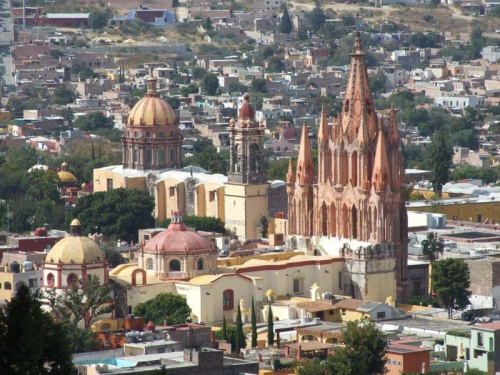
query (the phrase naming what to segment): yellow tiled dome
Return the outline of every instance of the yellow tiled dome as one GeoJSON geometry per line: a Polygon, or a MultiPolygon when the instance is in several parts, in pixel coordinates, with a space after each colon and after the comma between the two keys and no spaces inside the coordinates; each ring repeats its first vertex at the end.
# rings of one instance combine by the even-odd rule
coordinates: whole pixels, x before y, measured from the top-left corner
{"type": "Polygon", "coordinates": [[[65,171],[59,171],[58,174],[60,181],[64,183],[75,182],[77,181],[77,179],[71,172],[65,171]]]}
{"type": "Polygon", "coordinates": [[[159,126],[172,125],[176,123],[176,119],[175,112],[167,102],[160,98],[156,90],[156,78],[148,78],[148,89],[145,97],[139,100],[132,109],[127,120],[127,124],[133,126],[159,126]]]}
{"type": "Polygon", "coordinates": [[[64,238],[57,243],[55,245],[46,256],[45,261],[52,263],[57,263],[60,261],[63,263],[91,263],[104,261],[104,257],[102,252],[98,245],[94,241],[89,238],[81,236],[70,236],[64,238]]]}

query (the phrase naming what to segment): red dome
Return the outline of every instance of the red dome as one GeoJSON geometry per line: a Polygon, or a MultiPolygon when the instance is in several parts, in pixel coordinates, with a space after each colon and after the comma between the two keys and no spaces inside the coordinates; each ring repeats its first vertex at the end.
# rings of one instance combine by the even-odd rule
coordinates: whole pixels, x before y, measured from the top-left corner
{"type": "Polygon", "coordinates": [[[173,218],[171,223],[168,228],[151,239],[144,247],[144,251],[150,253],[156,253],[157,250],[159,254],[170,253],[177,253],[182,252],[186,253],[199,252],[204,252],[211,249],[211,245],[209,240],[195,232],[188,230],[185,224],[181,221],[173,218]]]}
{"type": "Polygon", "coordinates": [[[246,94],[242,97],[245,101],[240,108],[239,114],[239,118],[242,119],[253,119],[255,116],[254,110],[249,102],[249,96],[250,95],[246,94]]]}

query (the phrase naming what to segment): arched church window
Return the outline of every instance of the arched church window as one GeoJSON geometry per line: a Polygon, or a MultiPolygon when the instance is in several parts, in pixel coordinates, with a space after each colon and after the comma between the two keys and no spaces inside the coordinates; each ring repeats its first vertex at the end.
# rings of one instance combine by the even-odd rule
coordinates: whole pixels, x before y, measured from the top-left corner
{"type": "Polygon", "coordinates": [[[179,260],[173,259],[175,260],[170,261],[169,268],[170,271],[181,271],[181,265],[179,260]]]}
{"type": "Polygon", "coordinates": [[[148,130],[145,134],[146,139],[147,138],[151,138],[151,134],[148,130]]]}
{"type": "Polygon", "coordinates": [[[134,138],[139,138],[139,134],[136,130],[134,133],[134,138]]]}
{"type": "Polygon", "coordinates": [[[223,310],[233,310],[234,306],[234,292],[232,289],[228,289],[223,292],[223,310]]]}
{"type": "Polygon", "coordinates": [[[253,172],[258,172],[259,170],[259,146],[256,144],[252,144],[250,148],[250,171],[253,172]]]}
{"type": "Polygon", "coordinates": [[[204,262],[202,258],[199,258],[197,261],[197,270],[199,270],[199,271],[204,269],[204,262]]]}
{"type": "Polygon", "coordinates": [[[148,258],[146,262],[146,269],[149,270],[153,270],[154,268],[154,262],[152,258],[148,258]]]}
{"type": "Polygon", "coordinates": [[[160,163],[164,163],[165,161],[165,153],[163,149],[159,149],[158,152],[158,162],[160,163]]]}
{"type": "Polygon", "coordinates": [[[55,282],[55,278],[53,274],[51,273],[50,272],[47,276],[46,280],[47,282],[47,286],[52,287],[53,287],[55,282]]]}
{"type": "Polygon", "coordinates": [[[146,149],[145,152],[145,163],[147,164],[151,164],[152,162],[152,150],[150,149],[146,149]]]}
{"type": "Polygon", "coordinates": [[[157,136],[159,138],[163,138],[164,137],[164,133],[163,132],[159,132],[157,136]]]}
{"type": "Polygon", "coordinates": [[[172,149],[170,149],[170,162],[174,162],[174,150],[172,149]]]}
{"type": "Polygon", "coordinates": [[[78,279],[77,275],[73,273],[70,273],[67,278],[67,285],[71,287],[77,283],[78,279]]]}

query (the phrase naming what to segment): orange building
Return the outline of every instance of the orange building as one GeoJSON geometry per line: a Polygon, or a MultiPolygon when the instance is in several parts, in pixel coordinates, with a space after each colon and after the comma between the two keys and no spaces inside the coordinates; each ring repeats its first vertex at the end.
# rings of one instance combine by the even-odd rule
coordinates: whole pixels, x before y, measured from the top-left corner
{"type": "Polygon", "coordinates": [[[391,342],[387,350],[387,360],[386,367],[388,375],[399,375],[402,373],[425,373],[429,371],[430,361],[430,348],[421,348],[419,341],[400,340],[402,341],[395,341],[391,342]]]}

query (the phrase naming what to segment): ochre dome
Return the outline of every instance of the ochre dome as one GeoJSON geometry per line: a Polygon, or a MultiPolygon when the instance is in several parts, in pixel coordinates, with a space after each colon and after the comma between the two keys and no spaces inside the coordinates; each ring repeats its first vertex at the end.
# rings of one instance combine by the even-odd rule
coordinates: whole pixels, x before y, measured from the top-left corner
{"type": "Polygon", "coordinates": [[[64,183],[77,182],[77,178],[70,172],[66,171],[59,171],[58,174],[60,181],[64,183]]]}
{"type": "Polygon", "coordinates": [[[174,111],[166,101],[155,95],[146,94],[146,96],[137,102],[131,111],[127,121],[127,125],[132,126],[159,126],[172,125],[176,123],[176,116],[174,111]]]}
{"type": "Polygon", "coordinates": [[[45,258],[45,262],[52,263],[57,263],[60,261],[63,263],[75,263],[79,264],[84,263],[104,262],[104,256],[100,248],[94,241],[89,238],[80,236],[70,236],[64,238],[55,244],[45,258]]]}
{"type": "Polygon", "coordinates": [[[189,230],[187,228],[183,222],[171,222],[168,228],[151,239],[147,243],[144,247],[144,251],[148,253],[156,253],[157,249],[159,254],[178,253],[190,253],[203,252],[209,250],[215,251],[215,249],[211,249],[211,245],[209,240],[197,233],[189,230]]]}

